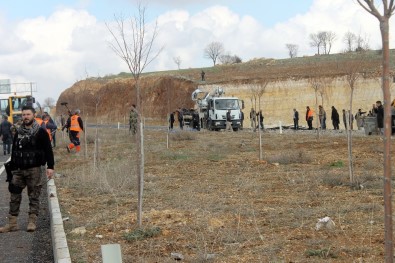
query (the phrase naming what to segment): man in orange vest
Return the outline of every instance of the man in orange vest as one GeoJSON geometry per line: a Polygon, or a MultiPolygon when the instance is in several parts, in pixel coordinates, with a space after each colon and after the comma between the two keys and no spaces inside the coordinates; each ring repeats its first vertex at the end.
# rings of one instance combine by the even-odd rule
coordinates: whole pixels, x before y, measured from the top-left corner
{"type": "Polygon", "coordinates": [[[77,109],[74,113],[67,121],[66,125],[65,125],[69,130],[69,137],[71,142],[67,147],[67,151],[69,152],[74,148],[76,149],[76,153],[80,151],[80,142],[79,138],[80,134],[80,131],[84,131],[83,125],[83,121],[79,115],[81,110],[77,109]]]}
{"type": "Polygon", "coordinates": [[[309,106],[307,106],[306,109],[306,120],[308,125],[308,129],[311,130],[313,129],[312,123],[313,121],[313,113],[312,108],[311,110],[309,106]]]}
{"type": "Polygon", "coordinates": [[[56,130],[57,128],[56,124],[50,122],[50,116],[48,114],[44,114],[43,117],[43,123],[44,123],[48,134],[51,142],[53,141],[52,130],[56,130]]]}

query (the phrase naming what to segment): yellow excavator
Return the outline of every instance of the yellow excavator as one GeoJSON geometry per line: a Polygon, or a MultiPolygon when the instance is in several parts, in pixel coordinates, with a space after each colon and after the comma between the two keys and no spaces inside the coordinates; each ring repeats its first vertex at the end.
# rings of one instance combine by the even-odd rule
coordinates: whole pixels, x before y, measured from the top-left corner
{"type": "Polygon", "coordinates": [[[35,98],[30,95],[16,95],[14,96],[10,96],[7,98],[0,98],[0,111],[2,115],[6,115],[10,118],[7,119],[12,123],[15,123],[20,119],[22,118],[22,108],[25,106],[32,106],[35,102],[35,98]]]}

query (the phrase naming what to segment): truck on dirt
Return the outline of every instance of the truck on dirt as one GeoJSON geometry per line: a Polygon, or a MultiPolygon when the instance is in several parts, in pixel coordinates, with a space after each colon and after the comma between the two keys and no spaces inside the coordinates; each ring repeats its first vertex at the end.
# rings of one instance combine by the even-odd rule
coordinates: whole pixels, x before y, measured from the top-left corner
{"type": "Polygon", "coordinates": [[[236,97],[228,97],[224,96],[224,92],[222,88],[218,87],[212,92],[205,92],[198,88],[192,94],[192,99],[196,104],[196,109],[199,114],[200,123],[200,127],[205,129],[218,131],[226,128],[226,115],[229,109],[231,112],[232,128],[235,132],[241,128],[241,113],[243,102],[236,97]]]}

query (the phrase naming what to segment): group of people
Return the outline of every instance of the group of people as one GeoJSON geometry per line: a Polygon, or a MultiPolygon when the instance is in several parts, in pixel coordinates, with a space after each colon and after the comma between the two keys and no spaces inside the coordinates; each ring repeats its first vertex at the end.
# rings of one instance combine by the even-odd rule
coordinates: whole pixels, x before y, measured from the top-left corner
{"type": "MultiPolygon", "coordinates": [[[[357,113],[354,115],[350,112],[343,109],[342,112],[342,117],[344,129],[348,129],[348,126],[352,131],[354,121],[355,119],[358,130],[362,129],[364,125],[364,119],[366,112],[362,111],[362,109],[358,109],[357,113]]],[[[377,127],[382,134],[384,115],[384,109],[381,101],[377,101],[375,105],[374,103],[372,109],[366,116],[375,116],[377,119],[377,127]]],[[[340,116],[336,108],[333,105],[331,108],[331,119],[334,130],[339,130],[340,116]]],[[[327,128],[326,122],[327,118],[326,112],[321,104],[319,107],[318,117],[320,128],[324,130],[327,128]]],[[[306,106],[306,111],[305,118],[309,130],[313,130],[314,111],[309,107],[311,106],[306,106]]],[[[297,130],[299,129],[299,112],[295,109],[293,109],[293,115],[294,129],[297,130]]]]}
{"type": "MultiPolygon", "coordinates": [[[[262,111],[263,110],[259,110],[259,112],[256,112],[254,108],[251,108],[250,114],[251,128],[255,131],[258,129],[264,130],[264,126],[263,122],[264,118],[262,111]]],[[[244,115],[242,114],[243,115],[243,119],[244,119],[244,115]]]]}

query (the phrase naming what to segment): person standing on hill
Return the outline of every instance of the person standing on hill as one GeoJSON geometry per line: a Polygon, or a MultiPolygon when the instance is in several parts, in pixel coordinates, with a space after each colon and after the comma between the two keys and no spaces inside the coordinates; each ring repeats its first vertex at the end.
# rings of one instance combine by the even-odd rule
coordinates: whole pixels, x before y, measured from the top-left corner
{"type": "Polygon", "coordinates": [[[293,111],[294,111],[293,115],[294,129],[294,130],[298,130],[299,128],[299,123],[298,125],[299,119],[299,114],[298,112],[294,107],[293,111]]]}
{"type": "Polygon", "coordinates": [[[229,131],[233,131],[232,126],[231,110],[228,110],[226,114],[226,130],[229,131]]]}
{"type": "Polygon", "coordinates": [[[331,118],[334,129],[335,130],[339,130],[339,125],[340,121],[339,114],[335,107],[333,105],[332,107],[331,118]]]}
{"type": "Polygon", "coordinates": [[[311,110],[309,106],[307,106],[306,109],[306,120],[308,125],[308,129],[311,130],[313,129],[312,123],[313,121],[313,113],[312,108],[311,110]]]}
{"type": "Polygon", "coordinates": [[[9,211],[8,222],[5,226],[0,228],[0,233],[10,232],[18,230],[17,220],[20,210],[23,189],[27,186],[27,192],[29,199],[29,218],[27,228],[28,233],[36,230],[36,220],[39,213],[39,200],[42,186],[41,182],[42,178],[42,166],[47,165],[46,174],[47,178],[51,179],[54,173],[54,158],[52,149],[48,134],[46,130],[40,126],[34,118],[35,109],[30,106],[24,106],[22,109],[23,124],[18,128],[13,140],[13,144],[11,158],[11,167],[7,171],[7,180],[9,180],[10,204],[9,211]],[[9,172],[12,178],[8,178],[9,172]]]}
{"type": "Polygon", "coordinates": [[[70,143],[67,147],[67,151],[70,153],[73,148],[75,148],[77,153],[80,151],[80,141],[79,139],[81,130],[82,131],[84,131],[83,121],[79,115],[81,110],[77,109],[74,113],[68,120],[65,126],[69,129],[69,133],[70,143]]]}
{"type": "Polygon", "coordinates": [[[3,115],[3,120],[1,124],[0,125],[0,135],[2,139],[3,143],[3,151],[4,155],[9,154],[10,154],[11,150],[12,138],[12,124],[8,121],[8,117],[5,115],[3,115]]]}
{"type": "Polygon", "coordinates": [[[205,81],[205,73],[202,69],[201,74],[201,81],[205,81]]]}

